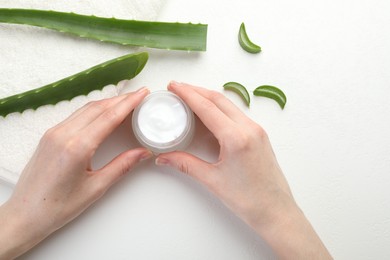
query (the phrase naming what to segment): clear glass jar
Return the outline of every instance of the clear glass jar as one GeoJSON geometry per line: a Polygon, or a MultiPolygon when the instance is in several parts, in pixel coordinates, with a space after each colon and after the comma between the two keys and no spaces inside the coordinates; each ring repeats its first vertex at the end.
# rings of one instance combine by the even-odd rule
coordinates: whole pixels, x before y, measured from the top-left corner
{"type": "Polygon", "coordinates": [[[195,125],[194,114],[185,102],[179,97],[170,91],[162,90],[150,93],[134,110],[132,118],[132,126],[135,137],[139,141],[141,145],[147,148],[156,154],[179,150],[184,150],[190,143],[193,137],[195,129],[195,125]]]}

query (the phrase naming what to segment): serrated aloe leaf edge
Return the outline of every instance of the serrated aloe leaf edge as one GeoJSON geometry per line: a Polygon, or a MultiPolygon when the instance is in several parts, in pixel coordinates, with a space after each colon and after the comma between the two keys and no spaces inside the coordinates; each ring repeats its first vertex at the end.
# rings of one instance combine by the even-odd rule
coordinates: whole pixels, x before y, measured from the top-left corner
{"type": "Polygon", "coordinates": [[[142,52],[127,55],[114,59],[108,61],[66,78],[39,88],[1,99],[0,100],[0,116],[6,117],[9,114],[15,112],[22,112],[27,109],[36,109],[42,105],[55,104],[64,100],[70,100],[75,97],[81,95],[86,95],[94,90],[100,90],[104,87],[111,84],[116,85],[119,81],[133,78],[141,72],[145,65],[148,59],[148,53],[142,52]]]}
{"type": "Polygon", "coordinates": [[[0,8],[0,23],[23,24],[41,27],[96,40],[115,43],[119,44],[173,50],[198,51],[205,51],[207,40],[207,25],[203,24],[155,22],[117,19],[113,18],[106,18],[69,13],[52,11],[27,9],[16,9],[0,8]]]}

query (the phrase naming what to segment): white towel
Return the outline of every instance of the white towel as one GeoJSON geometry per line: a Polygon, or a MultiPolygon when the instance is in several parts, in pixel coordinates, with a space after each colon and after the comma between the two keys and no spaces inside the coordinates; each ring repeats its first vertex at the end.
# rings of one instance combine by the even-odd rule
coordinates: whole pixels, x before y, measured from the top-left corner
{"type": "MultiPolygon", "coordinates": [[[[36,27],[21,25],[0,24],[0,98],[12,95],[45,85],[71,75],[108,60],[128,53],[135,52],[135,48],[100,42],[62,34],[54,31],[36,27]]],[[[111,97],[118,94],[120,87],[108,86],[101,91],[95,91],[86,96],[79,96],[70,101],[63,101],[54,106],[50,105],[44,106],[35,111],[27,110],[22,113],[12,113],[5,118],[0,116],[0,179],[10,184],[16,184],[22,170],[34,151],[41,137],[47,129],[55,125],[64,119],[77,109],[90,101],[111,97]]],[[[125,19],[150,20],[155,20],[163,5],[165,0],[93,0],[70,1],[58,0],[34,0],[30,1],[18,0],[11,1],[5,0],[0,0],[0,8],[25,8],[51,10],[125,19]]]]}

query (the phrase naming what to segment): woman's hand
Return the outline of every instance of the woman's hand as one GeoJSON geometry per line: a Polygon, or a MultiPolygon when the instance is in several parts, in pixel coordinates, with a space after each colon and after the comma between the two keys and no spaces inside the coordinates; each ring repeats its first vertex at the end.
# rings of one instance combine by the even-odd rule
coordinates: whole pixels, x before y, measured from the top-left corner
{"type": "Polygon", "coordinates": [[[287,182],[279,166],[267,135],[261,127],[246,116],[231,102],[220,93],[189,85],[171,82],[168,89],[182,98],[218,140],[220,147],[220,152],[218,161],[214,163],[209,163],[185,152],[173,152],[159,155],[156,161],[156,165],[165,165],[173,167],[191,176],[201,182],[223,202],[229,208],[262,236],[281,258],[302,259],[330,258],[330,255],[295,202],[287,182]]]}
{"type": "Polygon", "coordinates": [[[93,170],[91,166],[91,160],[98,147],[114,129],[118,127],[149,92],[145,87],[136,92],[100,101],[92,102],[81,108],[60,124],[47,131],[41,140],[36,151],[24,170],[11,197],[0,209],[0,259],[11,259],[26,251],[56,230],[60,228],[76,217],[106,192],[108,188],[122,177],[140,161],[152,157],[151,152],[143,148],[139,148],[123,152],[101,169],[93,170]]]}

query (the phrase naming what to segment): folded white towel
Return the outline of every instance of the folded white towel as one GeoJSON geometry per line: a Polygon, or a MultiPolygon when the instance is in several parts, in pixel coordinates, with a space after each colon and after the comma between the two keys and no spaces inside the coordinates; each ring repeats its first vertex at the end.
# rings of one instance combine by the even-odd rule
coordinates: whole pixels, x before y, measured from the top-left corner
{"type": "MultiPolygon", "coordinates": [[[[71,75],[105,61],[135,51],[133,48],[90,40],[66,35],[46,29],[29,26],[0,24],[0,98],[12,95],[45,85],[71,75]]],[[[70,101],[63,101],[54,106],[50,105],[44,106],[35,111],[27,110],[22,113],[12,113],[5,118],[0,116],[0,179],[10,184],[16,183],[22,170],[34,151],[41,137],[47,129],[55,125],[64,119],[77,109],[92,100],[97,100],[114,96],[118,94],[120,87],[106,86],[102,91],[95,91],[86,96],[80,96],[70,101]]],[[[113,17],[125,19],[154,20],[164,4],[164,0],[119,0],[109,1],[103,0],[85,1],[32,0],[32,1],[15,0],[2,3],[2,8],[27,8],[51,10],[69,12],[106,17],[113,17]]]]}

